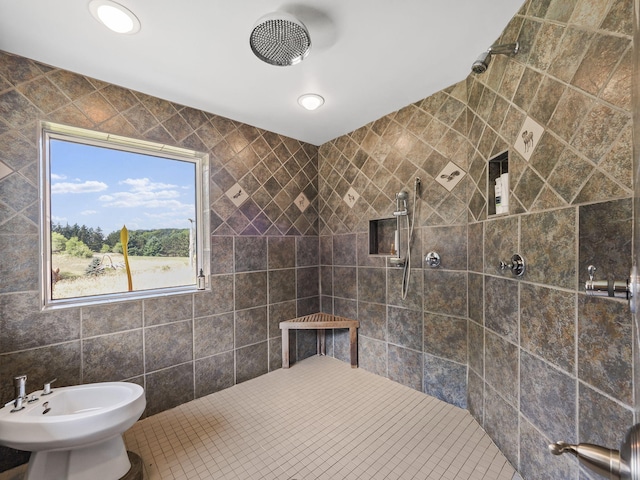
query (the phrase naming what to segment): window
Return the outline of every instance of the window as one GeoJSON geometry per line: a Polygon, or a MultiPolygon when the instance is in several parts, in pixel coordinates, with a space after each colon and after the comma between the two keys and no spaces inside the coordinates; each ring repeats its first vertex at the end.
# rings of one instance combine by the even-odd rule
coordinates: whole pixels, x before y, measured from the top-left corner
{"type": "Polygon", "coordinates": [[[192,291],[202,287],[209,270],[209,247],[204,244],[208,236],[208,156],[192,150],[43,122],[41,139],[42,245],[42,295],[44,308],[96,303],[192,291]]]}

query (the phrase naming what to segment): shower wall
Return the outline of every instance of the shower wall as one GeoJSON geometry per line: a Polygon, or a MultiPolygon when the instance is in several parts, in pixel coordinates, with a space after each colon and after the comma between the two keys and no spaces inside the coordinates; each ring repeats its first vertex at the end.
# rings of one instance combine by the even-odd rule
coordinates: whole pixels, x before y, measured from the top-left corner
{"type": "MultiPolygon", "coordinates": [[[[527,0],[497,41],[504,44],[520,40],[522,50],[516,57],[496,56],[485,75],[470,75],[467,80],[325,144],[319,150],[321,309],[360,319],[360,363],[361,367],[470,410],[525,479],[590,479],[573,458],[550,456],[546,444],[557,440],[590,442],[617,448],[634,418],[631,315],[625,301],[585,296],[588,264],[597,266],[597,278],[627,279],[631,265],[632,211],[632,121],[631,117],[632,7],[631,0],[527,0]],[[409,296],[401,300],[401,270],[386,266],[384,257],[368,255],[368,219],[392,217],[395,191],[411,190],[415,176],[422,179],[409,296]],[[488,159],[509,150],[510,210],[508,215],[488,215],[488,159]],[[497,269],[500,260],[509,260],[515,252],[525,256],[528,272],[520,279],[497,269]],[[523,146],[521,130],[529,118],[544,132],[536,135],[533,152],[523,146]],[[435,270],[424,266],[421,258],[430,250],[442,256],[442,265],[435,270]],[[449,163],[453,161],[459,183],[451,188],[449,163]],[[351,209],[344,196],[350,191],[359,197],[351,209]]],[[[347,335],[338,331],[333,340],[334,356],[348,360],[347,335]]]]}
{"type": "MultiPolygon", "coordinates": [[[[41,388],[44,382],[57,377],[56,386],[104,381],[127,380],[146,386],[148,416],[281,367],[280,321],[319,310],[318,277],[317,147],[275,134],[19,57],[0,52],[0,402],[5,403],[13,397],[12,377],[27,373],[29,392],[41,388]],[[55,122],[190,148],[209,153],[211,166],[211,291],[106,305],[39,311],[39,262],[38,119],[55,122]],[[238,209],[225,194],[237,181],[251,196],[238,209]],[[293,202],[303,192],[310,203],[303,213],[293,202]]],[[[28,454],[0,447],[0,472],[27,461],[28,454]]]]}
{"type": "MultiPolygon", "coordinates": [[[[279,320],[320,310],[360,319],[360,367],[470,410],[525,478],[577,479],[579,467],[573,458],[549,456],[545,444],[554,440],[585,441],[616,447],[633,419],[631,317],[624,301],[585,297],[586,265],[596,264],[598,278],[626,279],[631,261],[632,196],[631,111],[632,18],[631,0],[528,0],[504,31],[500,42],[521,41],[522,51],[516,58],[497,56],[486,71],[317,148],[233,121],[0,52],[0,402],[11,399],[11,376],[25,372],[33,389],[57,376],[59,385],[125,379],[146,385],[149,415],[280,367],[279,320]],[[38,308],[38,162],[36,121],[42,119],[203,150],[211,154],[212,291],[112,305],[41,312],[38,308]],[[402,270],[387,267],[383,256],[369,255],[368,220],[391,217],[397,190],[412,190],[415,177],[421,178],[409,295],[401,299],[402,270]],[[511,204],[509,215],[487,216],[487,160],[509,149],[511,204]],[[527,116],[545,130],[528,161],[514,147],[527,116]],[[521,280],[500,273],[495,266],[517,252],[527,259],[528,271],[521,280]],[[237,209],[224,193],[238,181],[252,196],[237,209]],[[423,268],[422,256],[433,249],[441,254],[443,264],[438,269],[423,268]],[[311,205],[302,213],[294,202],[302,191],[311,205]],[[358,198],[352,208],[344,199],[348,192],[358,198]],[[460,173],[450,182],[449,163],[460,173]]],[[[348,335],[339,331],[329,339],[328,353],[349,361],[348,335]]],[[[0,472],[27,460],[24,453],[0,448],[0,472]]],[[[314,336],[298,331],[297,357],[315,352],[314,336]]]]}

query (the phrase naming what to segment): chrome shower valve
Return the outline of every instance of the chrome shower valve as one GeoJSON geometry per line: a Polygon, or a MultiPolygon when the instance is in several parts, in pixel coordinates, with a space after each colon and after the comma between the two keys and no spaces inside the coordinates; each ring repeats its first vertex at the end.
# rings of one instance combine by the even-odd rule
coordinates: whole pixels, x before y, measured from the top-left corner
{"type": "Polygon", "coordinates": [[[525,271],[525,262],[522,256],[518,254],[514,254],[511,259],[511,263],[509,263],[502,261],[499,264],[499,269],[503,272],[508,269],[512,272],[514,276],[520,276],[524,275],[525,271]]]}

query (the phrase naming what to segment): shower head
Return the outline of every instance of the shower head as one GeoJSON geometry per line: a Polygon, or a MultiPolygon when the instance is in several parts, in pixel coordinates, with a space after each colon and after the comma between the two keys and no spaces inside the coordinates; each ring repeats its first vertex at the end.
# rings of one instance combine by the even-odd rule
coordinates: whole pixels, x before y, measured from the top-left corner
{"type": "Polygon", "coordinates": [[[404,191],[399,191],[401,192],[396,193],[396,200],[402,200],[406,201],[408,198],[408,192],[404,191]]]}
{"type": "Polygon", "coordinates": [[[491,59],[491,55],[489,51],[484,51],[476,60],[472,66],[472,72],[478,74],[484,73],[487,69],[491,59]]]}
{"type": "Polygon", "coordinates": [[[472,65],[472,72],[478,74],[484,73],[487,69],[491,60],[492,55],[502,54],[505,55],[514,55],[518,53],[519,49],[519,41],[514,43],[508,44],[494,45],[480,55],[472,65]]]}
{"type": "Polygon", "coordinates": [[[253,53],[261,60],[269,64],[279,66],[289,66],[299,63],[308,55],[311,45],[309,33],[304,24],[292,15],[282,12],[274,12],[261,17],[254,26],[251,32],[249,41],[253,53]]]}

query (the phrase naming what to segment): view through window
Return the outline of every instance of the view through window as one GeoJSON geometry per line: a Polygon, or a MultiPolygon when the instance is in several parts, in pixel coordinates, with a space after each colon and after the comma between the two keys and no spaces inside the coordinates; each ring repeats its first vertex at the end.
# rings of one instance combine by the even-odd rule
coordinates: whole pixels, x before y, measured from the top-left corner
{"type": "Polygon", "coordinates": [[[45,278],[45,305],[57,302],[90,298],[95,301],[104,296],[131,296],[137,293],[169,289],[196,289],[200,270],[206,273],[202,244],[203,235],[201,207],[204,157],[195,152],[74,129],[69,131],[49,125],[43,130],[44,164],[43,190],[46,194],[43,216],[48,231],[43,234],[46,261],[43,270],[45,277],[50,271],[50,278],[45,278]]]}

